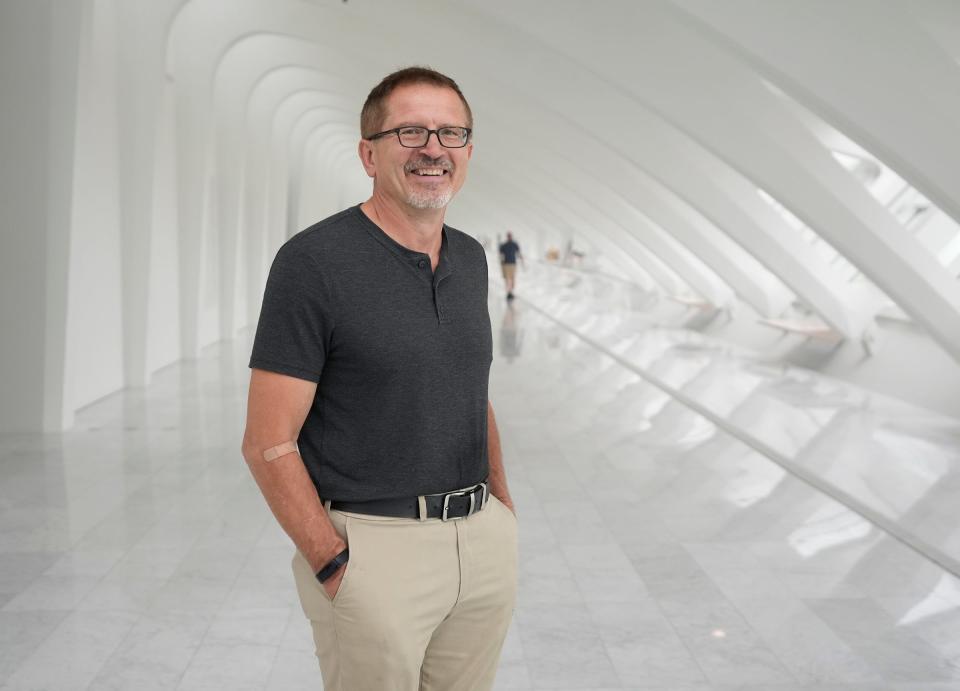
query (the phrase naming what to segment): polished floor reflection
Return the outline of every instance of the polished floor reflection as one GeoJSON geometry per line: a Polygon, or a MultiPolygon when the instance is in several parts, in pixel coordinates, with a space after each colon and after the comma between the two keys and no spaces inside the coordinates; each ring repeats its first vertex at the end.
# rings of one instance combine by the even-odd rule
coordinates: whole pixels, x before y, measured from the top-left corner
{"type": "Polygon", "coordinates": [[[527,303],[677,400],[803,480],[956,574],[960,574],[960,528],[955,507],[960,480],[960,421],[799,368],[768,362],[756,354],[704,336],[696,331],[664,326],[677,319],[664,319],[664,311],[639,299],[632,287],[606,277],[541,265],[535,265],[528,284],[527,303]]]}
{"type": "MultiPolygon", "coordinates": [[[[893,424],[855,392],[794,371],[775,372],[695,339],[648,330],[643,340],[634,321],[592,305],[573,281],[532,283],[530,272],[513,304],[490,299],[497,354],[490,383],[521,523],[521,593],[498,679],[497,689],[659,689],[663,691],[960,690],[960,580],[815,486],[828,482],[907,529],[951,551],[957,525],[944,522],[956,484],[957,429],[942,419],[900,416],[893,424]],[[877,452],[898,458],[918,451],[931,462],[907,472],[875,462],[877,452]],[[651,375],[706,408],[703,416],[650,382],[651,375]],[[728,421],[759,435],[760,445],[730,432],[728,421]],[[764,443],[798,466],[788,468],[764,455],[764,443]],[[799,467],[811,469],[813,484],[797,476],[799,467]],[[796,410],[804,411],[804,425],[791,422],[796,410]],[[873,439],[868,450],[852,439],[873,439]]],[[[143,391],[125,391],[81,411],[75,429],[63,435],[3,437],[0,446],[0,679],[1,689],[320,689],[320,678],[289,571],[290,546],[266,508],[238,453],[247,382],[245,341],[211,347],[200,360],[168,367],[143,391]]]]}

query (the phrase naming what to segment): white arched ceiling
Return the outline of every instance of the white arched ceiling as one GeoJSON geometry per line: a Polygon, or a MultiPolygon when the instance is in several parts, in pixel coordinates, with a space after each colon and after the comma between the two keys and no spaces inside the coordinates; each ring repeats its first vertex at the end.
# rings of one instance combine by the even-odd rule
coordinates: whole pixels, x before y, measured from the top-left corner
{"type": "MultiPolygon", "coordinates": [[[[793,297],[779,281],[740,247],[667,188],[618,154],[583,137],[583,131],[557,126],[554,130],[571,145],[576,157],[549,150],[543,138],[529,137],[544,158],[549,157],[549,167],[559,179],[576,180],[591,199],[601,202],[595,214],[614,213],[619,209],[627,213],[621,222],[627,229],[638,228],[637,238],[672,266],[676,265],[678,273],[689,276],[693,272],[702,276],[688,278],[688,283],[700,285],[697,292],[716,306],[729,307],[732,299],[731,288],[760,314],[770,317],[782,313],[793,297]],[[691,255],[708,266],[707,270],[696,261],[691,261],[691,255]]],[[[514,141],[512,146],[520,150],[523,141],[514,141]]]]}
{"type": "Polygon", "coordinates": [[[960,67],[960,15],[953,0],[926,0],[916,3],[916,23],[926,32],[936,40],[939,47],[960,67]]]}
{"type": "Polygon", "coordinates": [[[285,229],[287,237],[342,208],[340,204],[340,190],[331,182],[338,181],[355,180],[358,186],[362,181],[364,190],[369,194],[371,182],[357,165],[356,149],[347,146],[342,140],[355,135],[356,125],[343,122],[329,123],[330,116],[326,108],[319,106],[300,113],[286,138],[286,152],[285,160],[289,162],[288,170],[289,178],[288,183],[289,209],[285,229]],[[304,188],[303,170],[309,154],[310,159],[319,158],[327,164],[327,173],[323,178],[328,184],[318,185],[311,180],[304,188]],[[304,217],[295,211],[300,208],[301,197],[305,194],[317,197],[323,202],[316,207],[326,211],[325,215],[304,217]],[[308,136],[311,143],[316,142],[317,146],[308,152],[303,143],[308,136]],[[324,132],[324,128],[330,129],[330,133],[324,132]]]}
{"type": "MultiPolygon", "coordinates": [[[[39,105],[9,98],[11,111],[38,123],[23,141],[62,143],[63,163],[51,164],[44,201],[28,204],[67,219],[71,188],[86,206],[102,198],[105,223],[52,231],[41,301],[49,341],[42,357],[47,420],[69,420],[72,408],[90,402],[91,387],[70,377],[83,362],[88,382],[146,383],[146,373],[231,333],[254,317],[267,265],[278,243],[294,229],[355,198],[367,186],[355,158],[357,111],[369,87],[398,66],[425,62],[455,76],[471,99],[478,122],[470,182],[449,213],[451,223],[487,239],[511,228],[537,251],[572,240],[612,272],[667,294],[726,291],[765,314],[775,313],[792,294],[849,339],[869,329],[883,297],[860,290],[805,242],[756,193],[764,189],[831,245],[960,361],[960,296],[957,281],[829,154],[835,140],[857,143],[957,220],[960,215],[956,122],[960,121],[960,6],[951,0],[869,0],[784,2],[681,0],[521,3],[498,0],[356,0],[84,0],[40,31],[41,13],[11,6],[3,11],[11,47],[21,29],[36,34],[17,51],[56,45],[56,69],[35,73],[37,93],[58,94],[48,120],[30,116],[39,105]],[[62,268],[90,260],[89,272],[121,277],[122,295],[100,302],[92,290],[66,301],[62,268]],[[71,339],[67,320],[84,320],[97,309],[104,311],[103,346],[93,353],[95,339],[71,339]],[[120,253],[84,241],[93,227],[97,237],[119,237],[120,253]],[[91,85],[100,87],[93,108],[77,119],[75,90],[90,104],[91,85]],[[70,143],[96,155],[78,158],[70,143]]],[[[27,266],[42,247],[24,244],[9,249],[27,266]]],[[[14,382],[31,412],[39,406],[25,377],[14,382]]],[[[28,157],[14,165],[13,179],[30,172],[28,157]]]]}
{"type": "Polygon", "coordinates": [[[319,110],[324,116],[325,122],[315,125],[312,137],[325,130],[322,136],[325,144],[332,148],[335,143],[341,162],[337,167],[337,173],[326,182],[328,186],[340,189],[346,186],[361,191],[362,199],[367,199],[372,188],[371,180],[357,163],[356,148],[356,136],[357,126],[354,115],[340,104],[333,106],[323,103],[317,93],[295,92],[275,105],[271,126],[271,155],[269,220],[289,236],[294,221],[288,215],[287,198],[292,191],[292,179],[293,163],[297,160],[290,157],[290,135],[296,121],[302,113],[312,110],[319,110]],[[352,154],[349,165],[345,156],[348,152],[352,154]]]}
{"type": "MultiPolygon", "coordinates": [[[[313,197],[308,207],[315,211],[307,215],[301,214],[292,221],[285,234],[289,237],[297,231],[343,208],[351,202],[343,198],[351,194],[342,188],[347,180],[358,180],[361,175],[368,194],[371,182],[357,165],[357,153],[354,141],[347,143],[343,140],[356,134],[356,125],[337,122],[332,124],[324,110],[317,109],[305,114],[305,119],[323,118],[322,122],[313,122],[307,131],[290,136],[290,150],[294,163],[293,172],[299,176],[296,189],[290,191],[302,197],[313,197]],[[298,173],[310,169],[310,174],[298,173]]],[[[362,199],[358,197],[353,202],[358,203],[362,199]]]]}
{"type": "MultiPolygon", "coordinates": [[[[739,248],[714,229],[706,228],[707,232],[714,231],[710,238],[704,238],[702,232],[687,233],[687,245],[698,249],[707,263],[725,268],[729,283],[734,284],[740,294],[762,314],[771,316],[783,310],[790,297],[775,280],[758,266],[752,266],[748,256],[740,256],[736,262],[727,261],[725,255],[739,248]],[[777,283],[773,286],[759,287],[755,285],[756,277],[766,278],[768,283],[777,283]],[[722,244],[725,240],[726,244],[723,251],[711,252],[712,245],[722,244]]],[[[726,305],[732,299],[727,289],[718,287],[717,282],[708,278],[701,281],[701,291],[710,302],[726,305]]],[[[291,59],[288,48],[285,44],[269,46],[274,50],[264,50],[262,45],[257,45],[255,55],[287,60],[291,59]]],[[[277,37],[256,36],[247,38],[231,47],[230,56],[241,46],[248,46],[254,42],[261,43],[265,41],[276,43],[277,37]]],[[[703,265],[689,258],[682,258],[681,262],[691,271],[712,275],[703,265]],[[696,265],[696,269],[690,269],[691,260],[696,265]]],[[[673,219],[679,225],[673,231],[683,237],[687,225],[674,214],[673,219]]],[[[628,244],[619,246],[620,251],[631,253],[628,244]]],[[[675,257],[678,252],[664,252],[662,256],[675,257]]],[[[277,219],[272,218],[271,225],[278,228],[277,219]]],[[[663,231],[655,229],[644,234],[656,232],[663,236],[663,231]]],[[[283,185],[273,187],[275,192],[283,189],[283,185]]],[[[663,241],[672,246],[668,235],[663,241]]],[[[225,72],[222,62],[218,72],[225,72]]],[[[643,226],[650,228],[650,223],[643,222],[643,226]]],[[[592,182],[592,176],[588,176],[585,181],[592,182]]],[[[303,59],[308,60],[313,56],[305,55],[303,59]]]]}
{"type": "MultiPolygon", "coordinates": [[[[247,192],[258,213],[252,220],[250,231],[254,234],[263,233],[270,237],[273,251],[286,236],[288,224],[286,199],[288,183],[287,171],[292,162],[288,158],[288,138],[298,114],[317,107],[325,115],[322,127],[328,128],[328,138],[340,147],[353,149],[356,145],[355,135],[356,125],[347,128],[344,103],[337,101],[323,103],[324,98],[316,94],[312,96],[300,93],[305,90],[326,91],[331,79],[309,68],[287,66],[270,71],[258,82],[250,95],[248,111],[247,145],[251,153],[248,159],[253,164],[248,173],[252,183],[247,192]]],[[[350,174],[365,178],[365,173],[356,166],[350,169],[350,174]]]]}
{"type": "MultiPolygon", "coordinates": [[[[776,275],[838,331],[850,337],[857,337],[875,313],[845,301],[839,273],[825,262],[756,195],[754,186],[732,169],[658,116],[624,99],[617,108],[633,125],[627,132],[624,144],[632,166],[656,181],[645,181],[643,186],[636,184],[642,177],[634,170],[616,170],[610,176],[612,185],[635,184],[638,191],[633,195],[643,208],[649,208],[657,202],[643,193],[645,187],[654,188],[662,200],[659,205],[674,208],[678,198],[723,230],[745,250],[776,275]]],[[[783,307],[784,291],[777,286],[767,290],[771,303],[758,309],[761,314],[770,314],[783,307]]],[[[731,259],[742,272],[752,272],[751,264],[731,259]]],[[[666,227],[674,228],[672,222],[664,221],[666,227]]]]}
{"type": "MultiPolygon", "coordinates": [[[[605,254],[624,276],[631,277],[638,268],[648,275],[657,277],[659,283],[665,291],[678,283],[671,275],[678,275],[686,283],[709,299],[715,298],[725,304],[730,291],[708,271],[703,271],[703,267],[676,242],[664,237],[654,228],[649,229],[649,239],[643,239],[630,231],[617,216],[621,215],[619,210],[604,209],[593,202],[588,195],[581,194],[582,189],[575,189],[566,183],[549,188],[539,185],[544,176],[551,174],[550,168],[532,164],[518,166],[510,175],[511,185],[501,185],[497,193],[498,197],[507,200],[511,206],[534,205],[533,214],[541,215],[559,212],[561,220],[555,221],[573,237],[585,237],[591,246],[604,250],[605,254]],[[672,269],[670,275],[664,276],[660,266],[649,260],[649,249],[654,244],[662,251],[654,251],[672,269]]],[[[643,218],[634,219],[634,225],[643,218]]]]}
{"type": "MultiPolygon", "coordinates": [[[[272,167],[268,177],[271,182],[271,199],[267,205],[277,209],[281,204],[281,198],[288,188],[285,177],[285,171],[290,168],[294,169],[286,155],[281,141],[289,128],[289,123],[277,122],[275,117],[273,132],[275,154],[272,167]]],[[[283,86],[278,86],[272,96],[266,96],[266,103],[255,109],[261,115],[257,116],[265,122],[268,113],[273,109],[280,108],[273,102],[281,99],[276,95],[292,88],[291,84],[326,86],[323,76],[308,68],[284,67],[270,71],[270,78],[276,77],[282,72],[284,79],[283,86]]],[[[264,51],[261,42],[265,40],[275,41],[276,37],[265,37],[260,36],[247,38],[231,47],[230,54],[257,41],[256,56],[268,55],[274,58],[278,52],[283,59],[291,60],[290,45],[299,41],[288,40],[286,44],[273,46],[274,52],[264,51]]],[[[349,131],[345,139],[351,151],[355,150],[357,113],[348,113],[349,131]]],[[[267,220],[261,232],[268,232],[268,228],[282,228],[287,226],[285,220],[268,213],[267,220]]],[[[250,129],[250,138],[254,137],[256,132],[263,130],[265,126],[263,122],[258,124],[255,119],[251,119],[250,129]]],[[[364,176],[356,162],[355,156],[348,169],[348,174],[364,176]]],[[[624,246],[609,247],[611,256],[616,257],[623,252],[624,246]]],[[[265,88],[267,80],[265,76],[257,82],[255,90],[265,88]]],[[[346,111],[343,107],[339,111],[328,114],[342,118],[346,111]]],[[[251,108],[258,96],[250,96],[251,108]]],[[[368,184],[365,179],[365,195],[368,190],[368,184]]],[[[589,225],[580,225],[580,232],[589,225]]],[[[304,56],[308,59],[316,56],[304,56]]]]}
{"type": "MultiPolygon", "coordinates": [[[[206,321],[216,316],[216,333],[220,332],[220,313],[213,315],[201,311],[202,295],[200,279],[208,238],[218,230],[204,224],[204,207],[211,195],[209,175],[213,166],[213,97],[218,67],[232,45],[251,33],[279,33],[311,39],[323,34],[322,9],[299,2],[264,3],[257,0],[196,0],[184,4],[174,21],[169,36],[167,61],[168,69],[176,78],[178,146],[177,150],[181,280],[185,295],[181,301],[182,347],[184,355],[196,355],[202,342],[200,327],[202,318],[206,321]]],[[[326,51],[327,63],[340,66],[362,57],[349,46],[330,47],[326,51]]],[[[232,291],[232,283],[223,283],[220,292],[232,291]]],[[[259,209],[254,209],[253,222],[260,216],[259,209]]],[[[320,51],[326,47],[318,43],[315,50],[320,51]]],[[[233,256],[224,258],[228,262],[233,261],[233,256]]],[[[225,229],[230,235],[236,229],[225,229]]],[[[243,111],[233,116],[243,117],[243,111]]]]}
{"type": "Polygon", "coordinates": [[[960,217],[960,143],[956,124],[960,115],[960,90],[943,87],[960,80],[960,23],[954,0],[846,0],[842,3],[825,0],[785,3],[769,3],[733,0],[720,4],[706,0],[674,0],[696,26],[725,49],[744,56],[755,70],[768,75],[777,85],[875,155],[955,219],[960,217]]]}
{"type": "Polygon", "coordinates": [[[657,112],[778,199],[842,253],[955,356],[960,358],[960,289],[946,270],[935,262],[865,190],[790,114],[747,65],[707,40],[667,3],[606,2],[603,13],[583,3],[552,3],[550,12],[541,12],[531,5],[483,2],[470,5],[525,28],[528,45],[537,41],[553,50],[529,54],[529,60],[512,63],[511,77],[535,85],[545,102],[585,122],[606,109],[612,91],[657,112]],[[604,40],[580,41],[570,39],[581,33],[604,40]]]}
{"type": "MultiPolygon", "coordinates": [[[[271,69],[268,74],[273,79],[282,73],[285,80],[276,83],[272,92],[267,88],[268,82],[266,75],[256,79],[247,77],[246,81],[254,84],[254,93],[249,98],[249,110],[258,114],[248,116],[248,142],[258,141],[257,134],[266,128],[265,123],[271,111],[281,109],[275,102],[290,103],[292,96],[281,99],[279,95],[293,88],[295,83],[301,87],[309,85],[327,89],[329,78],[311,69],[288,66],[271,69]],[[257,106],[258,99],[265,102],[257,106]]],[[[236,54],[242,50],[263,62],[262,57],[267,56],[272,60],[294,60],[294,50],[304,62],[317,62],[316,47],[298,40],[281,37],[260,35],[247,37],[232,45],[217,71],[218,75],[227,73],[223,66],[228,60],[235,61],[236,54]]],[[[270,169],[266,176],[270,184],[271,191],[267,206],[275,209],[281,206],[283,193],[287,191],[286,174],[287,169],[297,170],[298,166],[291,164],[288,156],[284,155],[282,140],[290,122],[273,116],[274,154],[270,169]]],[[[268,211],[263,223],[257,222],[255,233],[267,233],[272,228],[285,228],[285,221],[268,211]]],[[[351,123],[346,139],[351,154],[356,145],[356,110],[347,118],[351,123]]],[[[255,75],[267,68],[248,59],[244,65],[247,75],[255,75]]],[[[349,173],[364,176],[355,162],[355,155],[348,169],[349,173]]],[[[234,88],[233,100],[239,104],[243,101],[242,90],[234,88]]],[[[252,159],[254,169],[261,171],[265,169],[259,156],[252,159]]],[[[328,123],[330,113],[325,113],[321,122],[328,123]]],[[[340,112],[332,115],[343,117],[345,109],[340,107],[340,112]]],[[[259,219],[256,207],[250,216],[259,219]]],[[[322,139],[325,145],[330,139],[328,135],[322,139]]],[[[617,256],[616,248],[612,248],[612,256],[617,256]]],[[[300,150],[312,151],[308,145],[300,150]]],[[[255,301],[250,300],[250,306],[255,307],[255,301]]],[[[218,93],[227,91],[218,87],[218,93]]],[[[246,194],[255,193],[252,189],[246,194]]],[[[288,146],[291,150],[298,147],[288,146]]]]}
{"type": "MultiPolygon", "coordinates": [[[[664,262],[699,296],[711,304],[721,307],[730,307],[733,300],[733,291],[719,276],[698,257],[646,216],[604,185],[584,177],[575,184],[565,181],[552,185],[552,190],[543,190],[552,196],[555,204],[564,203],[569,208],[573,208],[582,220],[580,227],[597,231],[610,238],[620,250],[631,256],[637,255],[636,243],[641,244],[664,262]]],[[[568,161],[544,155],[549,164],[541,166],[535,163],[526,166],[539,173],[537,179],[553,174],[571,173],[568,161]]]]}
{"type": "MultiPolygon", "coordinates": [[[[511,119],[507,121],[495,112],[483,116],[484,128],[491,133],[481,142],[485,155],[495,161],[510,161],[512,170],[508,175],[513,179],[529,169],[538,173],[524,185],[525,189],[535,189],[545,185],[561,190],[560,201],[547,202],[550,207],[580,196],[587,206],[581,221],[572,230],[574,234],[596,243],[600,235],[611,235],[615,245],[612,256],[622,253],[635,261],[670,294],[679,294],[676,278],[664,277],[659,264],[666,263],[672,267],[671,274],[679,274],[707,300],[717,305],[727,305],[733,296],[713,272],[684,250],[673,236],[662,231],[635,207],[630,207],[624,218],[625,200],[612,194],[616,208],[594,203],[598,197],[609,195],[616,178],[606,166],[596,163],[598,151],[594,141],[582,146],[583,132],[542,109],[526,106],[512,93],[511,119]],[[662,261],[654,263],[650,255],[650,250],[662,261]],[[552,141],[540,131],[547,130],[552,133],[552,141]],[[572,162],[568,156],[576,156],[576,163],[572,162]]],[[[504,98],[502,92],[488,94],[488,99],[504,98]]],[[[479,87],[479,99],[483,102],[485,91],[479,87]]]]}
{"type": "MultiPolygon", "coordinates": [[[[790,295],[777,281],[758,282],[748,257],[715,234],[722,229],[834,327],[851,337],[867,326],[876,305],[856,303],[822,261],[814,261],[756,196],[756,186],[769,191],[856,265],[956,357],[960,357],[960,305],[955,284],[833,158],[767,89],[750,65],[703,36],[702,30],[669,3],[609,3],[601,14],[579,3],[553,3],[549,13],[514,3],[416,3],[418,11],[375,2],[349,8],[326,4],[235,2],[227,10],[224,0],[193,0],[180,15],[170,41],[171,53],[193,52],[175,60],[179,98],[181,69],[192,69],[182,94],[208,100],[217,63],[238,38],[256,32],[276,32],[324,47],[329,57],[303,61],[316,70],[334,71],[357,89],[350,96],[358,105],[366,88],[388,69],[411,62],[429,62],[456,75],[473,102],[479,123],[509,120],[524,107],[538,113],[548,133],[557,131],[557,113],[598,141],[597,149],[632,162],[649,177],[631,188],[620,175],[613,184],[596,174],[607,163],[591,149],[586,159],[598,168],[566,171],[566,189],[598,184],[609,202],[612,189],[636,218],[590,224],[614,237],[628,231],[645,240],[643,218],[650,218],[681,240],[763,314],[774,312],[790,295]],[[397,62],[384,57],[409,55],[408,38],[428,14],[437,30],[420,57],[397,62]],[[481,64],[472,59],[485,37],[498,36],[498,54],[481,64]],[[357,55],[357,36],[376,37],[377,51],[357,55]],[[510,84],[524,87],[517,109],[509,107],[518,90],[510,84]],[[671,145],[663,146],[658,135],[673,129],[671,145]],[[583,32],[605,40],[570,40],[583,32]],[[496,102],[497,116],[481,117],[496,102]],[[659,147],[661,155],[653,162],[648,154],[659,147]],[[469,23],[469,34],[456,30],[469,23]]],[[[526,216],[522,206],[555,207],[560,186],[548,172],[526,180],[531,193],[497,196],[506,218],[526,216]]],[[[513,147],[477,147],[477,170],[510,170],[513,147]]],[[[203,140],[194,136],[210,126],[198,108],[180,107],[180,123],[196,130],[181,137],[181,151],[203,140]]],[[[188,188],[201,198],[183,205],[181,221],[199,223],[204,187],[195,183],[188,188]]],[[[194,183],[204,181],[205,151],[198,145],[184,159],[183,166],[199,165],[191,174],[194,183]]],[[[542,159],[564,155],[570,149],[568,137],[544,146],[542,159]]],[[[463,195],[467,199],[494,187],[495,176],[477,175],[480,184],[463,195]]]]}
{"type": "MultiPolygon", "coordinates": [[[[231,316],[236,294],[247,298],[244,321],[256,317],[264,277],[263,268],[269,253],[287,233],[290,201],[286,196],[291,166],[286,139],[296,120],[304,110],[324,106],[342,120],[358,107],[347,99],[351,87],[335,75],[304,67],[301,63],[321,63],[331,59],[330,51],[318,48],[315,44],[282,36],[262,34],[244,37],[232,43],[217,65],[214,86],[218,117],[217,158],[219,170],[220,207],[234,220],[241,218],[243,222],[225,225],[224,231],[237,238],[246,253],[246,271],[235,273],[230,251],[225,252],[225,270],[221,275],[221,338],[231,338],[236,329],[231,316]],[[266,246],[257,239],[270,238],[266,246]]],[[[345,142],[354,138],[342,130],[338,137],[345,142]]]]}
{"type": "MultiPolygon", "coordinates": [[[[234,225],[224,224],[224,232],[236,228],[239,251],[244,255],[243,270],[221,279],[221,338],[232,337],[235,327],[234,320],[224,321],[224,315],[230,313],[230,295],[243,296],[245,304],[236,309],[239,326],[256,318],[270,254],[285,236],[284,227],[271,222],[272,208],[267,194],[273,157],[269,153],[272,144],[266,132],[272,117],[272,104],[258,104],[258,88],[284,70],[302,70],[302,64],[329,61],[331,54],[312,43],[272,34],[243,35],[229,45],[216,67],[214,89],[218,124],[217,152],[218,170],[227,173],[219,177],[220,207],[224,213],[239,221],[234,225]]],[[[327,73],[325,83],[317,83],[315,87],[329,92],[330,107],[356,108],[355,103],[349,101],[351,84],[327,73]]],[[[305,88],[298,78],[287,81],[296,88],[305,88]]],[[[229,254],[225,262],[231,266],[229,254]]]]}

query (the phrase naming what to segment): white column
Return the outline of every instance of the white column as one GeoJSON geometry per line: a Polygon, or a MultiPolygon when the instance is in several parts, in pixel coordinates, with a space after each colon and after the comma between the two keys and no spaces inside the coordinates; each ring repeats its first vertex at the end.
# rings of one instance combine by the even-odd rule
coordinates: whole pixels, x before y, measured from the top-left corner
{"type": "Polygon", "coordinates": [[[0,377],[5,393],[0,399],[0,432],[54,430],[64,427],[64,386],[67,265],[72,196],[78,53],[83,23],[83,1],[7,0],[0,7],[0,145],[0,201],[3,250],[0,254],[0,322],[4,336],[0,348],[0,377]]]}

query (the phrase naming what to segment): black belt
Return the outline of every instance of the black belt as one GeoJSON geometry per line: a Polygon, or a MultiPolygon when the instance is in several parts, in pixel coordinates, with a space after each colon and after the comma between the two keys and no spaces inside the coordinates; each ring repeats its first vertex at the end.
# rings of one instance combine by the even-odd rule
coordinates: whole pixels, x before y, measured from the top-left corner
{"type": "MultiPolygon", "coordinates": [[[[483,509],[489,496],[488,483],[484,481],[475,486],[442,494],[425,495],[426,518],[439,518],[444,521],[467,517],[483,509]]],[[[420,518],[419,497],[410,497],[365,501],[330,501],[329,509],[371,515],[405,518],[420,518]]]]}

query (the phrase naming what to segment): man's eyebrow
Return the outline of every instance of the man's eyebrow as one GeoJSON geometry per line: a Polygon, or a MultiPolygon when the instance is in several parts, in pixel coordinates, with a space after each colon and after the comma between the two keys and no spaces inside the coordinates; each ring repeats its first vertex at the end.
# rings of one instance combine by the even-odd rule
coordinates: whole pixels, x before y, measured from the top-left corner
{"type": "MultiPolygon", "coordinates": [[[[407,122],[396,125],[389,129],[394,129],[408,127],[421,127],[425,129],[430,129],[424,125],[419,123],[411,122],[407,122]]],[[[467,125],[453,124],[441,124],[436,128],[441,129],[450,127],[467,128],[467,125]]]]}

